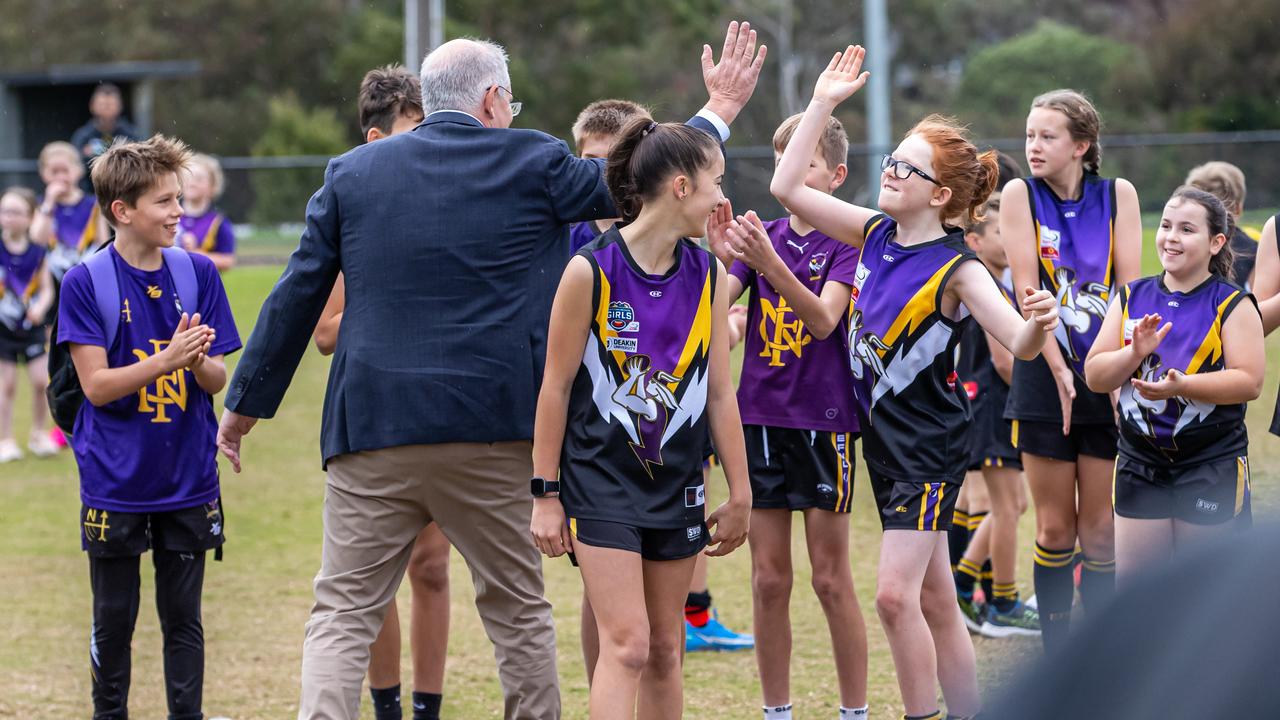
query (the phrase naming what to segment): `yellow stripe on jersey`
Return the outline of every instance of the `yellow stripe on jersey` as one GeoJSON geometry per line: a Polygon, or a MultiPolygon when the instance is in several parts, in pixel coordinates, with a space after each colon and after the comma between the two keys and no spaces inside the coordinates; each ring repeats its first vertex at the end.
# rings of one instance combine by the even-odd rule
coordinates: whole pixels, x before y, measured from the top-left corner
{"type": "Polygon", "coordinates": [[[78,247],[79,252],[83,253],[94,244],[97,238],[98,220],[100,212],[98,204],[95,202],[86,225],[82,232],[81,238],[78,247]]]}
{"type": "MultiPolygon", "coordinates": [[[[1107,261],[1103,284],[1109,289],[1112,284],[1112,273],[1114,265],[1115,229],[1115,214],[1117,210],[1113,205],[1112,210],[1112,216],[1109,223],[1109,243],[1107,261]]],[[[1108,299],[1105,294],[1101,297],[1104,301],[1108,299]]]]}
{"type": "Polygon", "coordinates": [[[886,216],[882,215],[876,219],[866,231],[864,235],[864,240],[871,235],[880,224],[884,221],[886,216]]]}
{"type": "Polygon", "coordinates": [[[1221,334],[1223,315],[1227,308],[1239,294],[1239,291],[1233,292],[1219,304],[1214,322],[1187,367],[1186,374],[1195,374],[1207,363],[1211,365],[1219,360],[1223,352],[1221,334]]]}
{"type": "MultiPolygon", "coordinates": [[[[617,336],[616,332],[611,329],[608,324],[608,311],[611,295],[611,287],[609,281],[602,268],[597,265],[596,270],[600,285],[600,294],[596,317],[596,325],[598,329],[598,339],[602,346],[608,348],[608,338],[617,336]]],[[[617,368],[621,369],[626,362],[626,355],[624,351],[614,349],[611,353],[615,361],[617,368]]]]}
{"type": "Polygon", "coordinates": [[[224,217],[218,214],[212,222],[201,243],[201,249],[205,252],[212,252],[216,245],[216,238],[224,217]]]}
{"type": "MultiPolygon", "coordinates": [[[[1044,272],[1043,283],[1048,285],[1047,289],[1056,294],[1058,289],[1056,281],[1054,265],[1052,259],[1044,257],[1041,251],[1041,226],[1037,219],[1033,216],[1033,242],[1035,246],[1036,255],[1040,260],[1044,272]]],[[[1027,191],[1030,195],[1032,191],[1029,185],[1027,191]]]]}
{"type": "MultiPolygon", "coordinates": [[[[683,378],[695,358],[709,355],[711,330],[712,294],[712,279],[716,266],[712,262],[706,274],[696,314],[677,365],[672,374],[677,378],[683,378]]],[[[676,383],[668,383],[673,391],[676,383]]]]}
{"type": "MultiPolygon", "coordinates": [[[[902,309],[882,338],[883,344],[889,348],[893,348],[904,331],[908,336],[935,312],[937,295],[943,280],[949,271],[962,257],[957,255],[937,270],[934,274],[915,294],[902,309]]],[[[874,350],[883,358],[888,351],[877,348],[874,350]]]]}
{"type": "Polygon", "coordinates": [[[1121,290],[1121,297],[1123,301],[1121,304],[1121,321],[1119,330],[1120,332],[1120,348],[1125,347],[1125,337],[1127,330],[1129,317],[1130,288],[1126,285],[1121,290]]]}

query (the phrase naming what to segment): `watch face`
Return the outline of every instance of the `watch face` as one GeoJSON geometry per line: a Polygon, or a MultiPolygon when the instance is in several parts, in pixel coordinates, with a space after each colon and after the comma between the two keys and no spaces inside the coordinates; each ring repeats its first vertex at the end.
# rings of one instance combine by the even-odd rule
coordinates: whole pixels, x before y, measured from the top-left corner
{"type": "Polygon", "coordinates": [[[540,497],[544,495],[546,491],[545,487],[547,482],[542,478],[532,478],[530,484],[531,494],[536,497],[540,497]]]}

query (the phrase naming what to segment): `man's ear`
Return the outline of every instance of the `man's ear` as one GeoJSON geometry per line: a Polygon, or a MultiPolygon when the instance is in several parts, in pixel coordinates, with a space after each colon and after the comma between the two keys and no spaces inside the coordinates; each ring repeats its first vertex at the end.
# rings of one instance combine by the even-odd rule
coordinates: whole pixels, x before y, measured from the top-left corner
{"type": "Polygon", "coordinates": [[[371,127],[367,132],[365,138],[366,143],[373,142],[388,136],[376,127],[371,127]]]}

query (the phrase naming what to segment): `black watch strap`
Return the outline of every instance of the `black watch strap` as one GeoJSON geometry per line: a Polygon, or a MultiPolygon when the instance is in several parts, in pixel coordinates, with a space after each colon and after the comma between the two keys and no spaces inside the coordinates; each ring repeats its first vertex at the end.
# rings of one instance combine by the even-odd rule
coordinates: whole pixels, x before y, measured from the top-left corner
{"type": "Polygon", "coordinates": [[[536,498],[540,498],[550,494],[558,494],[560,490],[560,481],[548,480],[536,476],[531,478],[530,485],[531,494],[536,498]]]}

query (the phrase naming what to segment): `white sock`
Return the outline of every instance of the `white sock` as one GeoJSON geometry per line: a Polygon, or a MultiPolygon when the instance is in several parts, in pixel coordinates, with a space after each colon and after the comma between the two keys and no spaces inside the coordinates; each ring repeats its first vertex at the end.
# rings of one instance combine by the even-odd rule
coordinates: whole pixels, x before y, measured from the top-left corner
{"type": "Polygon", "coordinates": [[[841,706],[839,710],[839,716],[840,720],[864,720],[869,717],[868,706],[864,706],[859,708],[848,708],[841,706]]]}
{"type": "Polygon", "coordinates": [[[766,706],[762,708],[764,720],[792,720],[792,704],[788,703],[780,706],[766,706]]]}

